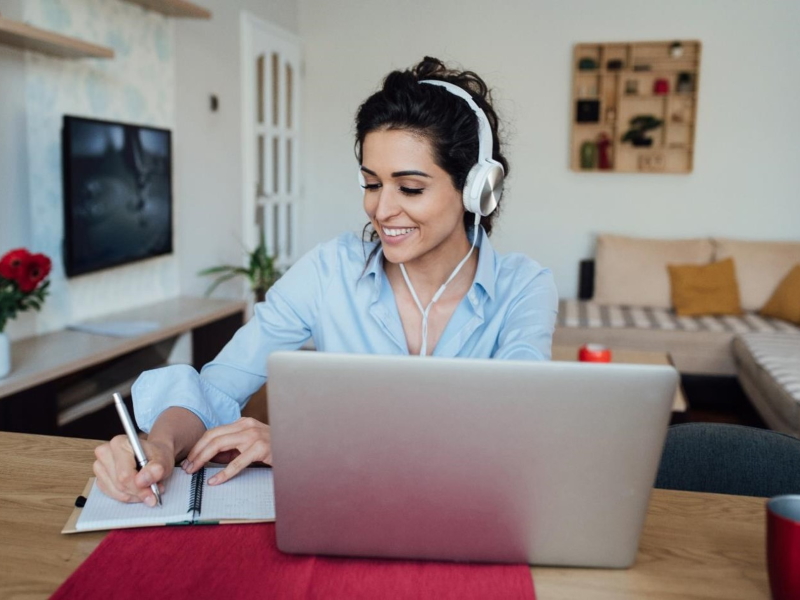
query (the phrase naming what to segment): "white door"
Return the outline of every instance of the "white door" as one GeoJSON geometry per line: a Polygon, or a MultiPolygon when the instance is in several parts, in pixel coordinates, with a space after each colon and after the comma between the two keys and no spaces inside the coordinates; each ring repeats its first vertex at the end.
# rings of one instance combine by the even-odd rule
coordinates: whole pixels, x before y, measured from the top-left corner
{"type": "Polygon", "coordinates": [[[243,122],[244,138],[243,165],[245,181],[244,216],[244,240],[248,248],[253,248],[258,242],[260,231],[264,234],[268,252],[276,257],[278,265],[285,268],[295,260],[297,250],[298,212],[300,198],[299,165],[301,70],[302,61],[300,41],[296,36],[247,13],[242,15],[244,117],[243,122]]]}

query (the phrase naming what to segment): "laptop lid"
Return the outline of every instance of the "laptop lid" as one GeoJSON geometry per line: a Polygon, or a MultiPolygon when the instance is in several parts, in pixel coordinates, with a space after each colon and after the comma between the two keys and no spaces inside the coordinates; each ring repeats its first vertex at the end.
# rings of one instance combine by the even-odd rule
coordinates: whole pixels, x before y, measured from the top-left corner
{"type": "Polygon", "coordinates": [[[273,448],[277,546],[291,553],[605,567],[628,567],[634,559],[665,437],[678,375],[674,368],[665,366],[482,360],[296,352],[276,352],[269,357],[269,398],[273,448]]]}

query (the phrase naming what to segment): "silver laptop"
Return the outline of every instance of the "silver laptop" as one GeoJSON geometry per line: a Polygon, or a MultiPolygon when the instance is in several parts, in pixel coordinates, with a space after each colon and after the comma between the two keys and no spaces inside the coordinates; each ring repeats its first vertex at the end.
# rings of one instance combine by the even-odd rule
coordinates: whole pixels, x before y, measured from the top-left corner
{"type": "Polygon", "coordinates": [[[678,376],[673,367],[661,366],[375,356],[313,352],[277,352],[269,357],[269,405],[273,447],[277,545],[282,551],[292,553],[619,568],[633,564],[666,433],[678,376]]]}

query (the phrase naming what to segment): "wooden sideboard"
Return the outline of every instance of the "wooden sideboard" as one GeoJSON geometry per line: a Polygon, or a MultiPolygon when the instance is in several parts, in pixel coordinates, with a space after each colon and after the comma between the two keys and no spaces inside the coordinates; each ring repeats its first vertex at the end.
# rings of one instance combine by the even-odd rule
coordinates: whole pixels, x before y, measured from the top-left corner
{"type": "MultiPolygon", "coordinates": [[[[144,365],[148,368],[158,366],[170,343],[183,333],[192,333],[192,363],[197,369],[213,358],[244,322],[246,307],[245,301],[187,297],[173,299],[105,316],[96,322],[156,322],[156,329],[129,337],[117,337],[67,329],[28,338],[12,343],[12,372],[0,381],[0,430],[42,434],[64,434],[75,435],[75,431],[59,424],[60,403],[67,396],[75,397],[83,393],[88,397],[105,394],[107,387],[125,383],[114,379],[129,377],[144,365]]],[[[94,437],[106,437],[105,430],[88,431],[94,437]]]]}

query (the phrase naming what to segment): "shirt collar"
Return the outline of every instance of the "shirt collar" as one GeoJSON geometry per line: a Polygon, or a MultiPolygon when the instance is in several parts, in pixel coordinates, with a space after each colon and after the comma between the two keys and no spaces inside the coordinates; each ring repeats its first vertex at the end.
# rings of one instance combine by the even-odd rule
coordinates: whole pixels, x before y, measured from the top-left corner
{"type": "MultiPolygon", "coordinates": [[[[495,276],[496,254],[483,227],[479,227],[478,236],[476,243],[479,259],[474,284],[482,287],[491,300],[495,296],[495,276]]],[[[382,246],[378,243],[377,250],[364,270],[359,280],[363,280],[369,275],[374,275],[374,290],[379,290],[384,275],[382,246]]]]}

